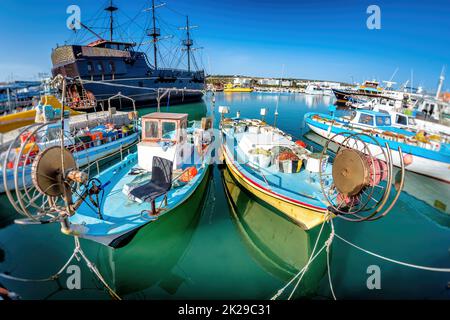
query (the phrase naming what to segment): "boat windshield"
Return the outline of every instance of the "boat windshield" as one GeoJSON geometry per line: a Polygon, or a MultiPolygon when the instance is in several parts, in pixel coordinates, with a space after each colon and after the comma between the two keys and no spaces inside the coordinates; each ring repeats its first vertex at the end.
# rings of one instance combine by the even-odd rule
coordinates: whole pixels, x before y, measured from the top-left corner
{"type": "Polygon", "coordinates": [[[406,125],[404,126],[408,125],[408,121],[407,116],[399,115],[397,115],[396,119],[396,123],[400,125],[406,125]]]}
{"type": "Polygon", "coordinates": [[[159,121],[146,121],[145,124],[145,137],[148,138],[157,138],[159,137],[158,122],[159,121]]]}
{"type": "Polygon", "coordinates": [[[376,125],[379,126],[390,126],[391,124],[391,120],[389,116],[377,116],[376,119],[376,125]]]}
{"type": "Polygon", "coordinates": [[[373,125],[373,116],[368,114],[361,114],[359,119],[359,123],[361,124],[374,126],[373,125]]]}
{"type": "Polygon", "coordinates": [[[175,140],[176,136],[176,123],[174,122],[163,122],[162,125],[162,138],[165,139],[175,140]]]}

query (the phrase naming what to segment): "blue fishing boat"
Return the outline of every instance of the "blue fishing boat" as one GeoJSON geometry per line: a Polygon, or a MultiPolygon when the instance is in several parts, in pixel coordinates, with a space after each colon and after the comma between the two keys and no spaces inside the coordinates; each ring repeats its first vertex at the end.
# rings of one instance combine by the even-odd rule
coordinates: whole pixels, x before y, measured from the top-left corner
{"type": "MultiPolygon", "coordinates": [[[[342,142],[346,134],[353,134],[363,133],[369,135],[363,137],[363,141],[368,143],[370,152],[374,155],[379,157],[378,153],[374,151],[374,141],[378,141],[383,147],[386,143],[392,151],[393,161],[394,165],[399,166],[401,165],[400,153],[398,151],[399,146],[405,154],[407,161],[406,170],[414,172],[450,183],[450,147],[447,135],[428,134],[422,131],[417,132],[403,129],[393,125],[391,121],[391,115],[381,112],[369,110],[357,110],[348,115],[339,116],[316,113],[307,113],[304,118],[307,125],[310,129],[319,135],[327,139],[331,139],[336,142],[342,142]],[[368,138],[368,136],[373,137],[375,140],[368,138]]],[[[362,144],[355,144],[354,148],[362,151],[362,144]]]]}
{"type": "MultiPolygon", "coordinates": [[[[69,111],[64,111],[65,116],[63,134],[65,138],[64,145],[72,153],[80,168],[92,162],[112,154],[137,142],[139,138],[139,129],[133,118],[124,117],[128,114],[121,114],[111,115],[103,119],[95,121],[92,127],[81,127],[91,121],[85,121],[71,126],[69,111]]],[[[31,176],[33,161],[40,152],[52,146],[59,144],[62,126],[59,116],[60,110],[47,105],[41,107],[45,109],[45,113],[51,113],[43,118],[43,123],[37,123],[21,130],[8,149],[0,154],[0,167],[2,171],[0,178],[0,193],[20,189],[31,184],[33,180],[31,176]],[[20,170],[14,170],[16,166],[20,170]]]]}
{"type": "MultiPolygon", "coordinates": [[[[208,176],[213,149],[214,136],[212,130],[212,120],[204,117],[201,122],[197,121],[188,126],[188,114],[182,114],[157,112],[142,117],[142,138],[137,147],[137,151],[126,156],[119,162],[94,176],[90,175],[86,169],[80,169],[74,156],[65,148],[55,145],[40,152],[33,163],[31,174],[35,191],[26,188],[16,196],[24,201],[12,201],[17,211],[38,222],[57,221],[61,223],[61,231],[65,234],[88,239],[112,247],[117,247],[142,227],[184,205],[208,176]],[[32,193],[39,195],[30,199],[24,195],[32,193]]],[[[96,163],[89,163],[87,167],[92,167],[96,163]]]]}

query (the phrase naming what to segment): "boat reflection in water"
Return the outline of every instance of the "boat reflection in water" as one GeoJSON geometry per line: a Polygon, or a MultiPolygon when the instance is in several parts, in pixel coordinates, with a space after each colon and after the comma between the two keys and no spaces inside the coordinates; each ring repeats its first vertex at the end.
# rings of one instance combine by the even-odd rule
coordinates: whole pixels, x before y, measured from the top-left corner
{"type": "MultiPolygon", "coordinates": [[[[234,180],[227,168],[222,171],[222,179],[234,222],[250,254],[263,269],[282,281],[290,281],[306,264],[310,257],[321,226],[306,231],[282,214],[264,204],[251,195],[234,180]]],[[[303,278],[296,292],[295,297],[314,296],[317,290],[320,282],[326,272],[326,254],[325,249],[313,262],[303,278]]],[[[317,250],[323,246],[330,233],[330,226],[326,224],[317,245],[317,250]]],[[[275,293],[279,288],[274,289],[275,293]]]]}
{"type": "Polygon", "coordinates": [[[118,249],[113,249],[105,246],[101,246],[97,264],[101,273],[117,294],[124,298],[153,298],[142,291],[157,285],[170,296],[175,294],[186,279],[175,272],[175,268],[189,246],[203,211],[204,202],[209,192],[210,176],[207,176],[191,197],[183,204],[177,208],[169,215],[162,215],[159,219],[140,229],[129,243],[118,249]]]}

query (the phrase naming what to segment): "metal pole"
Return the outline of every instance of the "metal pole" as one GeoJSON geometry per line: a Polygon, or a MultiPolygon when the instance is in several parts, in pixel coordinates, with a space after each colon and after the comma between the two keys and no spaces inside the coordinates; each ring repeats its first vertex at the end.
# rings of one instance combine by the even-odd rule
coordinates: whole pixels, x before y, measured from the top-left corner
{"type": "Polygon", "coordinates": [[[10,88],[7,88],[7,103],[8,111],[11,112],[11,99],[10,92],[10,88]]]}

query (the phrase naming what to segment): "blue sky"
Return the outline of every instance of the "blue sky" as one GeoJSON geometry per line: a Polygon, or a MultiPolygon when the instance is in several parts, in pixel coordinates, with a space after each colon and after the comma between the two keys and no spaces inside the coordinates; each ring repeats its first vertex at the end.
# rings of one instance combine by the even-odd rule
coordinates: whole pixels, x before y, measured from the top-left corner
{"type": "MultiPolygon", "coordinates": [[[[401,0],[382,1],[350,0],[270,0],[251,1],[247,0],[188,0],[166,0],[168,6],[158,9],[160,18],[168,27],[166,32],[177,32],[175,27],[184,23],[184,17],[180,13],[189,13],[192,23],[200,27],[193,32],[198,45],[205,48],[197,52],[209,74],[238,74],[280,77],[284,66],[284,77],[324,79],[350,82],[352,78],[356,81],[372,78],[387,81],[398,67],[398,72],[394,80],[402,83],[409,79],[413,69],[415,87],[421,84],[431,91],[436,87],[442,65],[450,66],[450,0],[409,1],[401,0]],[[381,7],[381,30],[369,30],[366,26],[367,15],[366,10],[371,3],[381,7]]],[[[90,21],[105,1],[79,0],[0,0],[0,35],[3,43],[0,49],[0,81],[12,76],[17,79],[33,78],[38,72],[47,72],[51,69],[50,55],[52,47],[73,38],[73,32],[66,28],[66,8],[73,3],[79,5],[82,11],[81,20],[90,25],[101,25],[100,21],[90,21]]],[[[145,4],[145,0],[114,0],[115,4],[125,11],[128,17],[119,16],[118,24],[125,22],[139,12],[145,4]]],[[[148,17],[142,14],[137,20],[142,27],[148,17]]],[[[178,39],[168,40],[165,46],[169,49],[178,39]]],[[[137,37],[138,33],[132,27],[127,31],[137,37]]],[[[443,88],[450,88],[447,81],[443,88]]]]}

